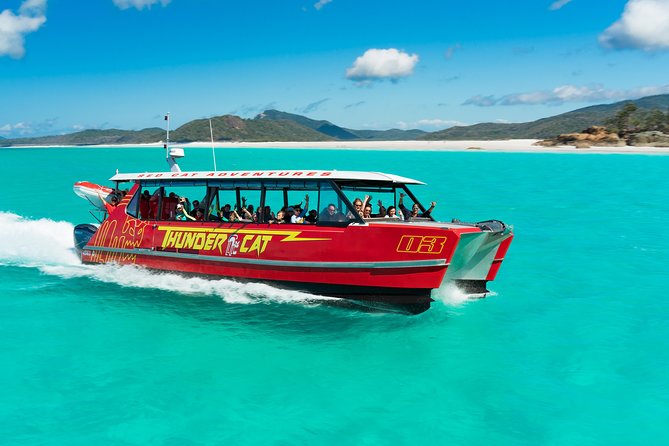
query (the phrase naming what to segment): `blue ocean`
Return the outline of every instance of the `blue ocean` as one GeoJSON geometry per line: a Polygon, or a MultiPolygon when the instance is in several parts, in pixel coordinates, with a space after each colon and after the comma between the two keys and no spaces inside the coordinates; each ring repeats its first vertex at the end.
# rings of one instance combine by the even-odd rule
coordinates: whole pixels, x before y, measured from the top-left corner
{"type": "MultiPolygon", "coordinates": [[[[153,171],[166,169],[162,148],[0,148],[0,172],[5,184],[0,214],[0,444],[15,445],[557,445],[660,445],[669,443],[669,298],[669,237],[665,226],[669,219],[669,156],[357,150],[216,149],[218,169],[324,169],[384,171],[418,179],[428,184],[413,189],[423,202],[437,201],[435,218],[477,221],[495,218],[514,225],[516,235],[488,298],[470,301],[456,289],[439,290],[431,310],[416,316],[335,306],[320,297],[274,289],[270,286],[188,278],[131,267],[80,265],[72,249],[72,226],[93,221],[88,204],[71,192],[74,181],[85,180],[105,184],[115,172],[153,171]]],[[[211,149],[186,149],[183,170],[212,170],[211,149]]]]}

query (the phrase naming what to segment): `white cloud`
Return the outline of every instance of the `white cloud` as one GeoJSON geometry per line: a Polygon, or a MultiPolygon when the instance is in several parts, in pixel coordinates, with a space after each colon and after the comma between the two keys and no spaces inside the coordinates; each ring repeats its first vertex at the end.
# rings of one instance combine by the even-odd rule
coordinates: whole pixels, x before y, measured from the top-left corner
{"type": "Polygon", "coordinates": [[[115,5],[119,8],[123,10],[128,9],[132,7],[136,8],[137,10],[141,10],[145,8],[150,8],[152,5],[160,3],[163,7],[170,3],[171,0],[112,0],[115,5]]]}
{"type": "Polygon", "coordinates": [[[550,90],[519,93],[506,95],[499,97],[477,95],[466,100],[462,105],[474,105],[484,107],[498,105],[559,105],[570,102],[597,102],[617,100],[632,99],[647,96],[669,93],[669,85],[643,87],[627,90],[619,90],[607,89],[600,85],[587,86],[563,85],[550,90]]]}
{"type": "Polygon", "coordinates": [[[46,21],[45,11],[46,9],[46,0],[26,0],[20,5],[18,15],[8,9],[4,10],[0,13],[0,56],[8,55],[13,58],[18,59],[23,57],[25,53],[24,42],[24,36],[39,29],[46,21]]]}
{"type": "Polygon", "coordinates": [[[599,41],[602,46],[613,49],[641,49],[646,51],[669,50],[669,0],[629,0],[620,19],[614,23],[599,36],[599,41]]]}
{"type": "Polygon", "coordinates": [[[556,0],[550,5],[549,9],[555,11],[553,10],[558,10],[560,9],[572,1],[573,0],[556,0]]]}
{"type": "Polygon", "coordinates": [[[0,135],[8,137],[19,137],[29,135],[33,132],[32,126],[28,123],[23,122],[19,122],[15,124],[6,124],[0,127],[0,135]]]}
{"type": "Polygon", "coordinates": [[[332,2],[332,0],[319,0],[318,2],[314,4],[314,7],[316,10],[320,10],[322,8],[327,4],[332,2]]]}
{"type": "Polygon", "coordinates": [[[409,54],[391,47],[390,49],[369,49],[361,56],[356,58],[352,67],[348,68],[346,72],[346,78],[362,83],[387,79],[394,81],[411,75],[415,66],[418,62],[419,56],[415,54],[409,54]]]}
{"type": "Polygon", "coordinates": [[[11,138],[15,138],[35,136],[55,134],[56,130],[57,118],[50,118],[39,122],[27,122],[23,121],[15,123],[8,123],[0,126],[0,136],[11,138]]]}

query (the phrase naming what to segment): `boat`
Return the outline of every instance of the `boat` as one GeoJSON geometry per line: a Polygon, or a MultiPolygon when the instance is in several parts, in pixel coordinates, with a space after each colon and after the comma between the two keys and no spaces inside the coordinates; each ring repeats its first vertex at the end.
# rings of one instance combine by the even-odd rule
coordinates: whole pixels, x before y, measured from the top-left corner
{"type": "MultiPolygon", "coordinates": [[[[117,206],[105,206],[100,225],[85,224],[75,226],[75,246],[84,264],[114,263],[136,265],[152,269],[207,277],[269,283],[277,287],[380,305],[389,305],[419,314],[430,307],[433,291],[452,283],[470,294],[483,297],[488,293],[487,283],[495,279],[513,238],[513,227],[497,220],[469,223],[456,221],[438,222],[413,193],[412,188],[425,184],[420,181],[397,175],[375,172],[324,170],[299,170],[181,171],[176,159],[184,156],[183,149],[165,147],[170,170],[162,172],[117,173],[109,179],[115,185],[107,191],[87,182],[86,189],[102,197],[114,195],[121,198],[117,206]],[[403,219],[361,214],[354,204],[360,204],[363,199],[374,206],[395,207],[396,213],[406,204],[403,219]],[[288,211],[301,207],[306,210],[295,223],[285,223],[274,214],[280,209],[288,211]],[[234,209],[241,216],[228,220],[234,209]],[[201,212],[194,216],[196,203],[201,212]]],[[[99,208],[90,193],[81,194],[82,184],[77,182],[75,191],[99,208]]]]}

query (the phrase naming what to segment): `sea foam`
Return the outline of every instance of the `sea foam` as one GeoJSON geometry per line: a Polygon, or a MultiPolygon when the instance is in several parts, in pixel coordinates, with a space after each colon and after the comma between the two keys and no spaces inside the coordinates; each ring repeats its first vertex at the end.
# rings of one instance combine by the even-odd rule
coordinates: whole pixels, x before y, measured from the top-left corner
{"type": "Polygon", "coordinates": [[[156,289],[190,295],[208,295],[217,296],[229,303],[257,303],[266,301],[308,304],[314,304],[336,299],[301,292],[284,290],[260,283],[241,283],[226,279],[213,280],[155,271],[132,265],[85,265],[81,263],[74,249],[73,236],[74,227],[71,223],[47,219],[31,220],[12,213],[0,212],[0,265],[7,265],[38,268],[42,273],[67,279],[83,277],[128,288],[156,289]]]}

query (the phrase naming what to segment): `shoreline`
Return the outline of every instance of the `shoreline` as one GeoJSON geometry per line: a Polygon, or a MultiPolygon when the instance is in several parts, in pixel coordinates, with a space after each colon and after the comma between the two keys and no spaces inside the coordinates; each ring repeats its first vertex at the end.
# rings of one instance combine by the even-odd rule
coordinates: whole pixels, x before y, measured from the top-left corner
{"type": "MultiPolygon", "coordinates": [[[[618,147],[595,146],[590,148],[576,148],[572,146],[565,146],[545,147],[532,145],[539,140],[531,139],[519,139],[515,140],[469,140],[447,141],[329,141],[307,142],[217,142],[213,144],[214,148],[274,149],[372,150],[415,151],[481,152],[518,153],[560,153],[583,154],[632,154],[655,155],[669,155],[669,147],[626,146],[618,147]]],[[[146,144],[86,145],[76,146],[66,145],[18,146],[0,147],[0,149],[43,148],[63,148],[67,147],[88,148],[162,148],[163,142],[146,144]]],[[[172,147],[211,149],[213,145],[209,142],[196,142],[183,144],[172,144],[172,147]]]]}

